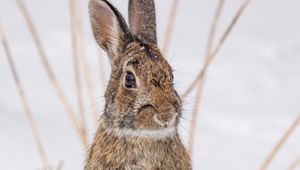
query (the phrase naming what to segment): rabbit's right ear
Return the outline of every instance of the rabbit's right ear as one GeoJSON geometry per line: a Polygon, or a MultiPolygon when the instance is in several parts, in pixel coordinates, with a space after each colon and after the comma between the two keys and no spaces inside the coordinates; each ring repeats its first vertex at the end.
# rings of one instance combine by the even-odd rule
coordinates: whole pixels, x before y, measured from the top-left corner
{"type": "Polygon", "coordinates": [[[122,16],[110,3],[105,0],[90,0],[89,5],[89,12],[93,33],[95,38],[97,42],[108,54],[110,59],[113,64],[120,59],[117,58],[124,48],[126,44],[132,41],[132,37],[130,33],[129,29],[125,21],[122,16]]]}

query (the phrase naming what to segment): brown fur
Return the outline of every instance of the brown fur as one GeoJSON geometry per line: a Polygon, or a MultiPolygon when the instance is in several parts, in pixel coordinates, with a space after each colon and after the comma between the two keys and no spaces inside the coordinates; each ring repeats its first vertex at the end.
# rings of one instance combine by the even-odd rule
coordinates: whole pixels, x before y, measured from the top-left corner
{"type": "MultiPolygon", "coordinates": [[[[168,63],[163,57],[156,44],[156,32],[151,32],[151,29],[146,29],[139,33],[130,32],[123,18],[117,10],[110,4],[106,1],[96,0],[91,0],[89,8],[94,35],[99,45],[108,53],[112,66],[112,72],[105,95],[106,103],[104,114],[100,117],[100,125],[88,154],[86,162],[85,170],[116,169],[164,169],[168,170],[179,169],[191,169],[191,165],[189,156],[181,141],[177,132],[177,128],[182,110],[181,100],[174,89],[173,84],[173,77],[172,70],[168,63]],[[152,133],[153,131],[160,132],[167,128],[174,128],[174,135],[168,135],[161,138],[157,137],[145,137],[138,133],[145,131],[152,133]],[[137,88],[128,89],[124,85],[124,78],[128,71],[133,73],[137,82],[137,88]],[[170,122],[174,117],[174,124],[161,125],[154,120],[155,115],[160,122],[170,122]],[[124,132],[133,131],[136,136],[129,136],[124,132]],[[139,36],[140,34],[149,35],[147,39],[139,36]]],[[[149,6],[147,12],[151,7],[154,11],[154,2],[150,0],[134,1],[144,7],[148,4],[153,4],[153,7],[149,6]]],[[[138,27],[139,22],[133,22],[134,27],[138,27]]],[[[152,17],[150,23],[155,23],[155,17],[152,17]]],[[[145,17],[141,22],[146,22],[145,17]]]]}
{"type": "Polygon", "coordinates": [[[103,169],[107,169],[144,170],[187,170],[191,169],[190,164],[189,156],[185,150],[184,146],[182,144],[178,135],[171,139],[160,140],[146,139],[135,138],[125,137],[121,138],[115,137],[111,134],[105,132],[105,128],[99,128],[96,135],[94,144],[91,147],[89,156],[87,160],[87,164],[86,169],[90,170],[103,169]]]}

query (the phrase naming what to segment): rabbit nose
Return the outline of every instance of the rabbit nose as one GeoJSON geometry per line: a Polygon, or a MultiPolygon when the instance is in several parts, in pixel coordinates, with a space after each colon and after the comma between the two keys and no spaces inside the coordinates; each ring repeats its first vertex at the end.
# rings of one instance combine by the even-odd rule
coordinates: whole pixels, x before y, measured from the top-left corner
{"type": "Polygon", "coordinates": [[[174,125],[175,123],[176,117],[176,113],[172,113],[174,114],[164,114],[160,115],[156,114],[153,116],[154,123],[155,121],[159,126],[163,127],[167,128],[165,127],[170,127],[174,125]]]}

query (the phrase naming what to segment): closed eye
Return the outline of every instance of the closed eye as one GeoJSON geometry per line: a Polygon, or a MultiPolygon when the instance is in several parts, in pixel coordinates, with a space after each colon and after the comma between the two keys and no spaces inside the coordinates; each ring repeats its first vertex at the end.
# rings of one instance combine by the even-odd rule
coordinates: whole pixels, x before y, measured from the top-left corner
{"type": "Polygon", "coordinates": [[[160,82],[158,80],[154,79],[152,79],[151,82],[154,86],[159,87],[160,87],[160,82]]]}

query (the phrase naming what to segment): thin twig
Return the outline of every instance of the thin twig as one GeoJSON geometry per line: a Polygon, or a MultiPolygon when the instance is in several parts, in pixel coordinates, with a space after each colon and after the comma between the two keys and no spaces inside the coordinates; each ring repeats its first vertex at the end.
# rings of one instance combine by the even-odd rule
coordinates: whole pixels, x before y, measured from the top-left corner
{"type": "Polygon", "coordinates": [[[282,148],[285,143],[289,138],[291,135],[299,125],[300,123],[300,113],[290,126],[280,139],[276,144],[269,154],[268,156],[263,163],[260,169],[261,170],[266,170],[274,158],[277,154],[280,149],[282,148]]]}
{"type": "Polygon", "coordinates": [[[80,67],[78,53],[77,51],[78,47],[78,38],[76,32],[76,27],[75,20],[76,10],[75,1],[73,0],[69,0],[69,4],[70,20],[70,25],[71,39],[72,45],[73,61],[75,76],[76,94],[77,98],[77,102],[80,116],[80,120],[81,132],[85,137],[87,133],[86,126],[86,121],[84,112],[83,107],[83,102],[82,89],[80,75],[80,67]]]}
{"type": "MultiPolygon", "coordinates": [[[[213,47],[213,42],[215,38],[215,34],[223,8],[224,4],[224,0],[219,0],[218,3],[213,19],[212,23],[209,30],[209,35],[206,49],[205,54],[205,58],[208,58],[211,51],[212,45],[213,47]]],[[[198,88],[196,93],[194,106],[193,109],[192,116],[192,120],[196,121],[197,119],[197,117],[201,100],[200,97],[202,96],[203,88],[203,83],[201,80],[201,83],[198,88]]],[[[192,153],[193,151],[194,140],[195,134],[195,130],[196,126],[194,124],[190,124],[189,141],[189,143],[188,147],[190,152],[192,153]]],[[[203,71],[202,77],[203,78],[204,77],[204,73],[203,71]]]]}
{"type": "MultiPolygon", "coordinates": [[[[95,98],[95,90],[94,90],[92,77],[89,68],[88,57],[85,49],[86,45],[85,44],[82,19],[82,14],[80,9],[81,5],[80,4],[80,0],[75,0],[76,10],[76,20],[77,26],[76,24],[78,38],[79,52],[81,58],[83,69],[84,76],[87,84],[88,97],[90,104],[90,106],[92,106],[96,103],[95,98]]],[[[97,121],[98,117],[97,112],[95,107],[93,107],[91,108],[93,115],[93,119],[95,123],[95,126],[97,126],[97,121]]]]}
{"type": "Polygon", "coordinates": [[[27,118],[33,135],[37,148],[45,170],[49,170],[49,167],[47,155],[44,148],[43,141],[42,143],[41,137],[38,131],[37,125],[34,119],[33,114],[29,105],[28,102],[26,94],[24,90],[15,65],[9,45],[5,36],[4,33],[3,29],[0,22],[0,37],[4,50],[5,54],[7,58],[12,75],[20,98],[22,103],[22,106],[27,118]]]}
{"type": "Polygon", "coordinates": [[[288,169],[289,170],[296,170],[297,166],[298,168],[300,164],[300,157],[298,158],[294,161],[292,162],[288,169]]]}
{"type": "Polygon", "coordinates": [[[203,79],[203,75],[204,75],[211,62],[215,57],[218,53],[229,35],[236,24],[238,20],[247,7],[251,1],[252,0],[245,0],[243,4],[242,4],[227,28],[223,34],[221,38],[218,42],[216,48],[211,52],[209,56],[205,58],[205,60],[204,65],[202,69],[198,74],[194,80],[184,93],[182,95],[183,98],[190,94],[190,93],[199,82],[203,79]]]}
{"type": "Polygon", "coordinates": [[[173,2],[171,10],[168,21],[168,23],[165,33],[163,42],[162,51],[165,57],[167,57],[170,44],[171,35],[173,31],[177,12],[180,0],[173,0],[173,2]]]}
{"type": "Polygon", "coordinates": [[[49,63],[45,52],[35,27],[28,11],[23,1],[21,0],[16,0],[16,1],[21,12],[24,17],[33,39],[40,57],[42,61],[42,63],[46,71],[48,77],[60,100],[63,105],[66,112],[67,113],[70,120],[74,129],[75,129],[78,134],[80,138],[84,148],[87,148],[88,144],[87,139],[82,133],[79,125],[77,122],[76,116],[70,105],[67,100],[63,91],[54,74],[52,68],[51,68],[49,63]]]}

